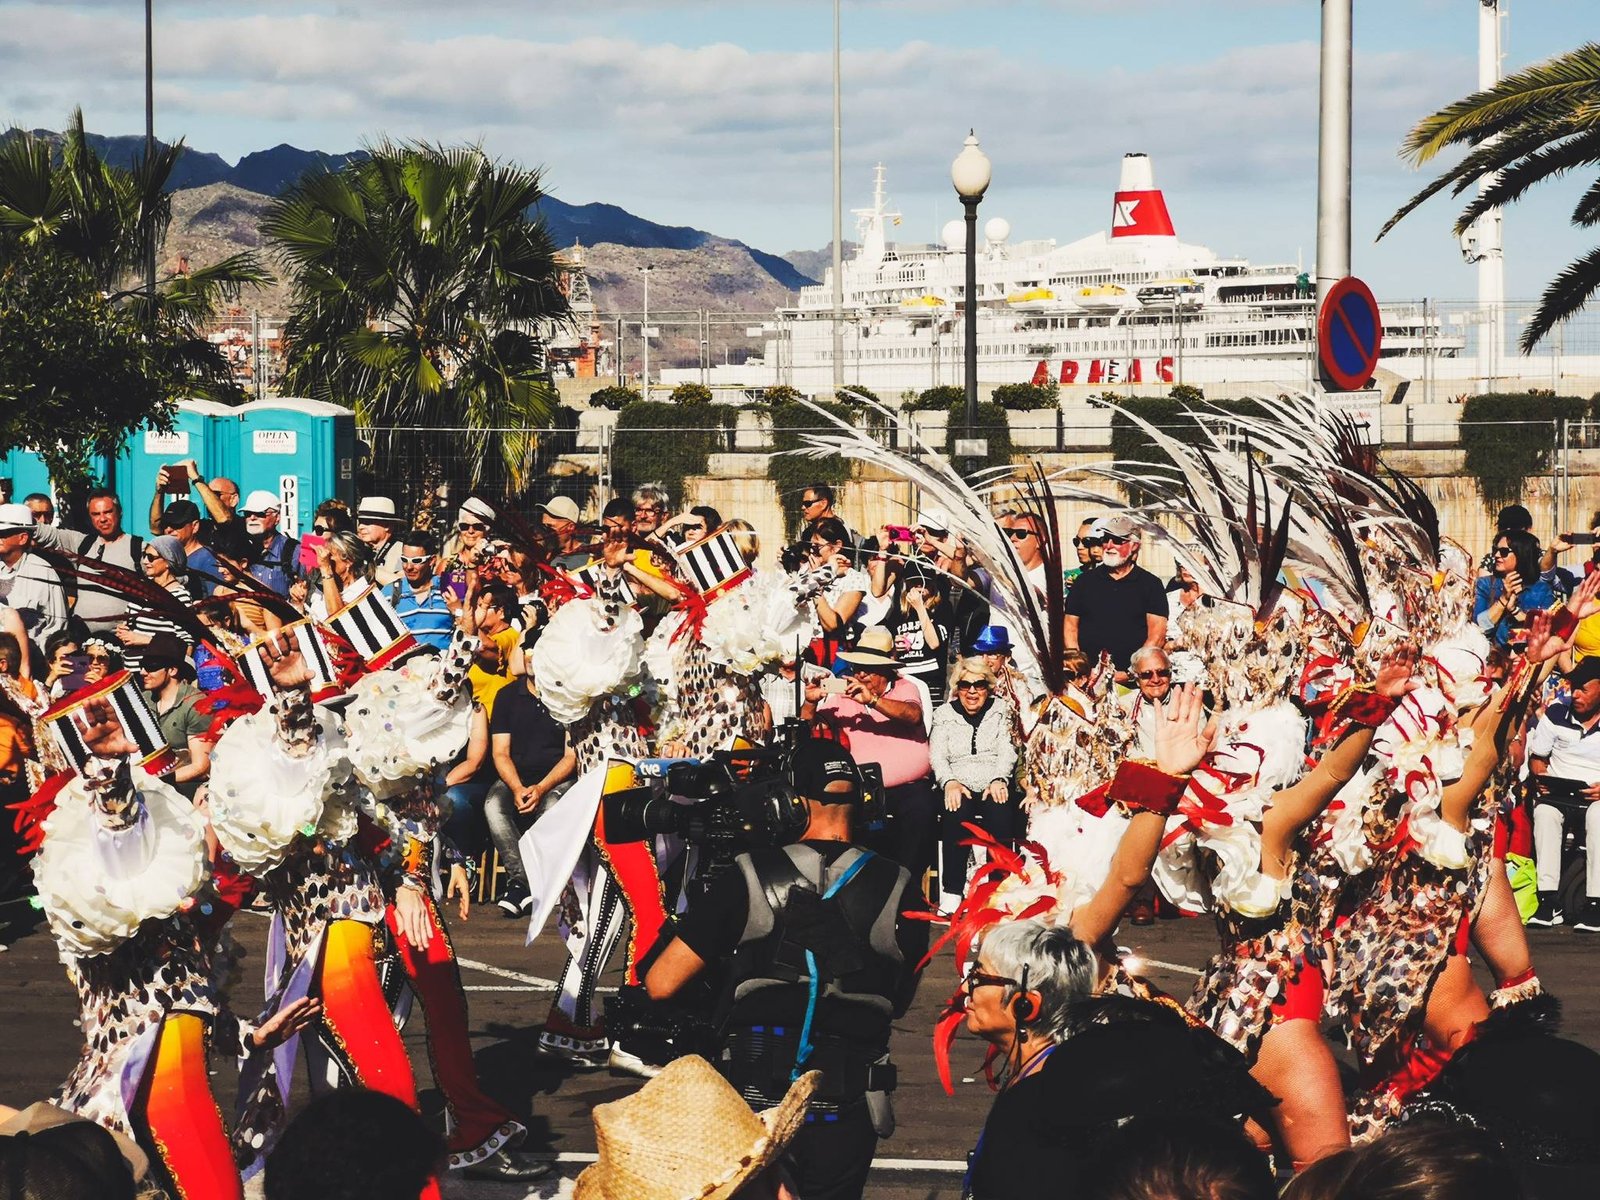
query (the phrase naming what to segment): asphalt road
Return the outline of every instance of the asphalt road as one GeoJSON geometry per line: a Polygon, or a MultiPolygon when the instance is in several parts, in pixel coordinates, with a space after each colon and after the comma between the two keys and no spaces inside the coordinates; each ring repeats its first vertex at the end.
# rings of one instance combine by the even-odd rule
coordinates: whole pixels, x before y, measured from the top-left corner
{"type": "MultiPolygon", "coordinates": [[[[536,1054],[536,1041],[563,958],[560,942],[549,932],[531,946],[524,945],[526,926],[490,906],[475,909],[470,920],[451,927],[469,999],[473,1044],[485,1089],[530,1119],[530,1148],[556,1155],[562,1179],[534,1187],[449,1180],[446,1195],[497,1200],[568,1194],[572,1178],[594,1152],[591,1106],[629,1094],[640,1082],[599,1071],[569,1071],[536,1054]]],[[[870,1195],[891,1200],[943,1200],[959,1196],[960,1166],[981,1125],[991,1096],[979,1072],[983,1046],[968,1036],[957,1043],[954,1060],[958,1081],[954,1097],[945,1095],[936,1077],[929,1039],[938,1009],[956,983],[949,955],[931,965],[912,1011],[895,1027],[894,1052],[902,1080],[895,1101],[899,1127],[895,1136],[881,1143],[870,1195]]],[[[45,928],[28,928],[28,910],[13,904],[0,910],[0,941],[11,943],[0,963],[0,1101],[19,1106],[53,1093],[80,1052],[75,1000],[45,928]]],[[[1600,1050],[1600,989],[1595,986],[1594,964],[1600,960],[1600,936],[1559,930],[1531,930],[1535,961],[1546,985],[1563,999],[1566,1035],[1600,1050]]],[[[1185,995],[1216,943],[1212,925],[1205,920],[1179,920],[1123,929],[1119,940],[1143,958],[1148,978],[1175,995],[1185,995]]],[[[237,936],[250,952],[237,1004],[247,1011],[259,1000],[259,973],[267,921],[248,912],[236,918],[237,936]]],[[[405,1031],[426,1112],[439,1113],[442,1100],[431,1085],[420,1014],[405,1031]]],[[[234,1092],[233,1066],[220,1055],[213,1064],[215,1088],[226,1112],[234,1092]]]]}

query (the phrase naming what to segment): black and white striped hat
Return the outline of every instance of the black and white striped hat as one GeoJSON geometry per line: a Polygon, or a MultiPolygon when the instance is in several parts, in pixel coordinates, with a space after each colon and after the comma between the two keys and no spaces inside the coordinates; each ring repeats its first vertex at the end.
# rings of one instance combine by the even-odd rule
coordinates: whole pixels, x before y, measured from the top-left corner
{"type": "Polygon", "coordinates": [[[166,740],[133,672],[123,670],[63,698],[45,712],[42,717],[61,751],[75,770],[81,771],[91,755],[82,735],[80,714],[87,704],[101,698],[109,700],[129,741],[137,747],[137,758],[151,775],[161,775],[176,766],[176,755],[166,740]]]}
{"type": "Polygon", "coordinates": [[[686,579],[708,600],[735,586],[749,576],[751,569],[740,552],[734,532],[720,528],[708,536],[676,552],[675,556],[686,579]]]}
{"type": "MultiPolygon", "coordinates": [[[[279,632],[280,636],[293,640],[312,676],[311,695],[314,703],[324,703],[342,691],[330,654],[313,621],[309,617],[284,625],[279,632]]],[[[236,658],[237,665],[252,687],[264,697],[270,697],[274,690],[262,651],[263,639],[258,639],[236,658]]]]}
{"type": "Polygon", "coordinates": [[[376,587],[372,587],[340,611],[329,616],[326,623],[336,635],[348,642],[373,670],[383,669],[420,647],[389,602],[376,587]]]}

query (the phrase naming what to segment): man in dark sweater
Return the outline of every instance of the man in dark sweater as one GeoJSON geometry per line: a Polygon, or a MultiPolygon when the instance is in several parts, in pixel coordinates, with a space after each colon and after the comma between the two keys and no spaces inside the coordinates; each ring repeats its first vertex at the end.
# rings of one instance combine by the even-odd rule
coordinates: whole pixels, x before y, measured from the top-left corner
{"type": "Polygon", "coordinates": [[[1160,579],[1136,564],[1141,542],[1132,518],[1115,514],[1096,521],[1092,536],[1105,538],[1101,565],[1083,571],[1066,597],[1063,638],[1067,649],[1080,649],[1096,664],[1102,651],[1110,654],[1118,682],[1126,682],[1130,656],[1142,646],[1164,646],[1168,616],[1167,597],[1160,579]]]}

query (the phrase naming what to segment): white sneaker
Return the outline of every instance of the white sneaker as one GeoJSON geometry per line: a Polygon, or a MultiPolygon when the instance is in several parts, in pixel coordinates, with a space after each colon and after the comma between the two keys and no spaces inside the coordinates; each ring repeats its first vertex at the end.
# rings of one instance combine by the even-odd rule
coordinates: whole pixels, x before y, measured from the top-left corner
{"type": "Polygon", "coordinates": [[[608,1057],[608,1066],[611,1073],[617,1075],[627,1075],[645,1079],[653,1078],[663,1069],[659,1066],[648,1062],[636,1054],[622,1048],[619,1044],[613,1043],[608,1057]]]}

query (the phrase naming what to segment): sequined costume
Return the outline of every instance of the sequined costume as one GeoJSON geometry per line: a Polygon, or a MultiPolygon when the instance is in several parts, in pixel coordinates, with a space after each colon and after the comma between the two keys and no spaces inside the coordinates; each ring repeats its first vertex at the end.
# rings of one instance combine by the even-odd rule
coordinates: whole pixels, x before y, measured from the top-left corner
{"type": "MultiPolygon", "coordinates": [[[[273,910],[265,980],[269,1012],[308,994],[322,999],[322,1015],[307,1046],[314,1088],[350,1082],[388,1093],[415,1108],[415,1085],[408,1058],[383,999],[374,959],[374,930],[384,922],[386,901],[378,872],[396,869],[406,836],[395,814],[354,779],[349,749],[331,714],[316,715],[304,688],[274,694],[262,711],[235,721],[219,740],[212,756],[211,822],[222,847],[238,867],[255,875],[273,910]]],[[[247,1179],[258,1171],[286,1121],[290,1082],[301,1039],[295,1037],[277,1048],[266,1065],[241,1077],[241,1109],[234,1133],[235,1155],[247,1179]]]]}
{"type": "Polygon", "coordinates": [[[442,852],[440,832],[443,817],[434,783],[435,769],[456,756],[466,742],[471,712],[470,694],[463,687],[477,642],[457,630],[439,660],[413,659],[398,668],[367,674],[355,683],[345,716],[354,769],[362,785],[389,803],[405,833],[406,853],[397,870],[386,875],[386,939],[397,969],[394,991],[403,985],[421,1001],[427,1021],[427,1043],[432,1074],[445,1098],[450,1168],[467,1167],[525,1139],[527,1129],[501,1104],[484,1094],[479,1082],[468,1031],[467,1004],[448,930],[440,908],[442,852]],[[432,933],[426,947],[414,946],[402,931],[393,900],[400,888],[408,888],[421,900],[432,933]]]}
{"type": "Polygon", "coordinates": [[[55,1100],[60,1106],[138,1140],[156,1165],[157,1178],[178,1198],[240,1197],[243,1190],[220,1113],[211,1093],[207,1065],[208,1041],[238,1055],[246,1031],[224,1008],[213,982],[207,941],[196,922],[209,875],[202,819],[178,792],[129,763],[92,758],[56,794],[35,866],[40,902],[78,997],[84,1051],[55,1100]]]}

